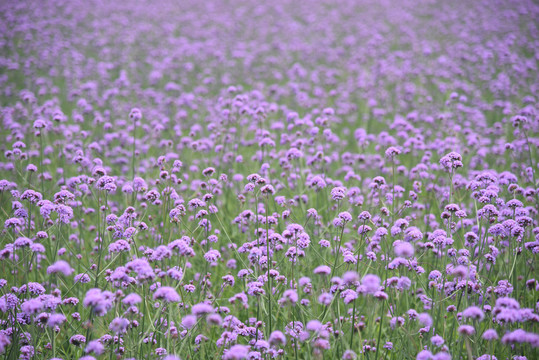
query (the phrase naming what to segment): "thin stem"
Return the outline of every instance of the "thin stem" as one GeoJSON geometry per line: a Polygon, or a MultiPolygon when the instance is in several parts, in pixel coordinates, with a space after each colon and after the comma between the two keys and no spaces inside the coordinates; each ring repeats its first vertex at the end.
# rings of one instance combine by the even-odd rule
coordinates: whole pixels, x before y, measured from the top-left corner
{"type": "Polygon", "coordinates": [[[268,303],[269,313],[268,320],[269,330],[268,334],[271,334],[272,330],[272,302],[271,298],[272,292],[272,278],[270,274],[271,266],[272,268],[272,263],[270,255],[270,245],[269,232],[268,213],[267,198],[265,204],[265,211],[266,217],[265,221],[266,225],[266,249],[268,280],[268,303]]]}

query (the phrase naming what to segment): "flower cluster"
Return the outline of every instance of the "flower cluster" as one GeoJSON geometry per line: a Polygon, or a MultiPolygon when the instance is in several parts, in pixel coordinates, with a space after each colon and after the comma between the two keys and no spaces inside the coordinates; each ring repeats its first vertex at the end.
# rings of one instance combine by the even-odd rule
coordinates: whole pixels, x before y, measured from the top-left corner
{"type": "Polygon", "coordinates": [[[539,174],[539,8],[534,0],[268,1],[84,1],[23,0],[0,3],[0,150],[0,356],[9,359],[234,359],[422,359],[539,359],[539,174]]]}

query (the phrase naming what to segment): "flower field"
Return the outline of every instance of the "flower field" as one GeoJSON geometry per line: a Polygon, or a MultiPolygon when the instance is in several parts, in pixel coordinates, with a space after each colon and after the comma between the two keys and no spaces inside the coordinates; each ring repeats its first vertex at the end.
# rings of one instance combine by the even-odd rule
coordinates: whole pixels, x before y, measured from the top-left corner
{"type": "Polygon", "coordinates": [[[194,1],[21,0],[0,2],[0,359],[164,359],[302,359],[533,360],[539,357],[539,3],[531,0],[438,1],[434,0],[194,1]]]}

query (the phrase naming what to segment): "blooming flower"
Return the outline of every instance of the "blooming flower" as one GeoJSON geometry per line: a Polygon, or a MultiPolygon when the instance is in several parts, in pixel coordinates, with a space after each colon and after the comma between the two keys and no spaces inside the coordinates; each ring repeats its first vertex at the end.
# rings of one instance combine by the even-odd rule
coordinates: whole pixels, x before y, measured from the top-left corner
{"type": "Polygon", "coordinates": [[[182,299],[180,297],[174,288],[170,287],[159,287],[155,292],[153,296],[154,300],[158,299],[163,300],[167,302],[178,302],[182,299]]]}

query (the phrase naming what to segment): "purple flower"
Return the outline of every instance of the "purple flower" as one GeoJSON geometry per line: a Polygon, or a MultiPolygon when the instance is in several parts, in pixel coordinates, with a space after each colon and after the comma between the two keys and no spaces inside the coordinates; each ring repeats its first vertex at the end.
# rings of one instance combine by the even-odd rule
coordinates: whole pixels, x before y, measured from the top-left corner
{"type": "Polygon", "coordinates": [[[72,345],[79,346],[80,346],[85,343],[86,343],[86,337],[82,335],[78,334],[73,336],[72,336],[69,341],[72,345]]]}
{"type": "Polygon", "coordinates": [[[381,282],[380,278],[376,275],[372,274],[368,274],[364,276],[362,280],[362,284],[365,288],[366,293],[371,294],[375,294],[380,288],[381,282]]]}
{"type": "Polygon", "coordinates": [[[318,320],[314,319],[316,320],[309,320],[311,321],[307,322],[306,327],[307,330],[315,332],[320,330],[322,327],[322,323],[318,320]]]}
{"type": "Polygon", "coordinates": [[[140,121],[142,118],[142,113],[139,108],[134,108],[130,111],[129,116],[129,118],[133,120],[135,122],[140,121]]]}
{"type": "Polygon", "coordinates": [[[109,329],[113,332],[117,334],[125,333],[130,323],[128,319],[117,317],[109,324],[109,329]]]}
{"type": "Polygon", "coordinates": [[[497,357],[493,355],[488,354],[484,354],[480,356],[475,360],[497,360],[497,357]]]}
{"type": "Polygon", "coordinates": [[[225,352],[223,356],[223,360],[237,360],[246,359],[248,355],[250,349],[246,346],[237,344],[233,346],[225,352]]]}
{"type": "Polygon", "coordinates": [[[35,353],[34,347],[30,345],[25,345],[20,347],[20,359],[23,360],[29,360],[33,358],[35,353]]]}
{"type": "Polygon", "coordinates": [[[399,241],[394,244],[394,250],[396,255],[400,257],[409,258],[413,256],[414,254],[414,249],[413,245],[407,242],[399,241]]]}
{"type": "Polygon", "coordinates": [[[488,341],[490,341],[498,339],[498,335],[495,329],[488,329],[482,334],[482,338],[488,341]]]}
{"type": "Polygon", "coordinates": [[[480,321],[484,319],[484,315],[483,311],[479,308],[475,306],[471,306],[463,311],[462,316],[465,318],[470,318],[474,320],[478,320],[480,321]]]}
{"type": "Polygon", "coordinates": [[[121,301],[125,304],[129,306],[131,306],[139,303],[142,302],[142,298],[136,293],[132,293],[125,296],[125,298],[121,301]]]}
{"type": "Polygon", "coordinates": [[[432,344],[438,347],[442,346],[444,344],[444,340],[441,336],[437,335],[434,336],[430,338],[432,344]]]}
{"type": "Polygon", "coordinates": [[[58,261],[51,265],[47,268],[47,273],[50,274],[62,273],[64,276],[69,276],[75,271],[71,267],[66,261],[62,260],[58,260],[58,261]]]}
{"type": "Polygon", "coordinates": [[[157,289],[154,293],[153,298],[155,300],[163,300],[167,302],[178,302],[182,299],[180,297],[174,288],[164,286],[166,287],[161,287],[157,289]]]}
{"type": "Polygon", "coordinates": [[[192,315],[188,315],[184,317],[183,318],[181,323],[184,328],[189,329],[190,329],[196,324],[197,320],[196,316],[192,315]]]}
{"type": "Polygon", "coordinates": [[[18,249],[26,247],[28,247],[33,244],[32,240],[25,237],[18,237],[13,243],[14,247],[18,249]]]}
{"type": "Polygon", "coordinates": [[[211,249],[213,250],[209,250],[206,254],[205,252],[204,257],[208,262],[214,262],[221,258],[221,255],[219,251],[215,250],[211,249]]]}
{"type": "MultiPolygon", "coordinates": [[[[348,285],[353,285],[359,282],[359,275],[354,271],[348,271],[343,274],[342,279],[343,282],[348,285]]],[[[337,282],[338,277],[334,277],[333,279],[332,277],[332,282],[337,282]]]]}
{"type": "Polygon", "coordinates": [[[342,187],[336,187],[331,190],[331,198],[335,201],[339,201],[345,198],[346,194],[346,189],[342,187]]]}
{"type": "Polygon", "coordinates": [[[200,303],[192,306],[191,311],[193,315],[198,316],[203,316],[214,312],[214,308],[210,305],[205,303],[200,303]]]}
{"type": "Polygon", "coordinates": [[[340,296],[344,299],[345,300],[343,300],[345,304],[349,304],[358,298],[358,294],[355,290],[349,289],[345,289],[347,290],[342,291],[340,296]]]}
{"type": "Polygon", "coordinates": [[[66,321],[66,317],[62,314],[61,314],[55,313],[57,314],[51,314],[48,319],[47,324],[48,326],[53,328],[60,325],[64,322],[66,321]]]}
{"type": "Polygon", "coordinates": [[[385,152],[385,156],[389,158],[392,158],[402,153],[401,152],[401,151],[395,147],[389,147],[385,152]]]}
{"type": "Polygon", "coordinates": [[[82,304],[86,307],[91,307],[94,312],[99,316],[103,316],[112,308],[114,296],[111,292],[107,291],[103,291],[95,288],[88,290],[82,304]]]}
{"type": "Polygon", "coordinates": [[[473,326],[467,325],[460,325],[458,329],[459,334],[469,336],[473,335],[475,332],[475,330],[473,326]]]}
{"type": "Polygon", "coordinates": [[[181,360],[180,358],[174,355],[168,355],[164,357],[163,360],[181,360]]]}
{"type": "Polygon", "coordinates": [[[22,312],[28,315],[34,315],[40,312],[44,307],[44,305],[42,301],[38,299],[29,299],[24,302],[21,306],[21,308],[22,312]]]}
{"type": "Polygon", "coordinates": [[[105,348],[101,342],[97,340],[92,340],[94,341],[90,341],[86,347],[85,352],[88,353],[93,353],[97,355],[100,355],[104,353],[105,349],[105,348]]]}
{"type": "Polygon", "coordinates": [[[297,303],[298,299],[298,295],[296,291],[292,289],[288,289],[283,292],[283,296],[282,297],[279,301],[280,304],[284,304],[289,303],[293,305],[297,303]]]}
{"type": "Polygon", "coordinates": [[[271,333],[268,342],[272,345],[279,345],[283,346],[286,345],[286,336],[280,331],[276,330],[271,333]]]}
{"type": "Polygon", "coordinates": [[[91,280],[89,275],[82,273],[84,274],[79,274],[75,275],[74,280],[75,283],[79,283],[77,282],[84,283],[89,283],[91,280]]]}
{"type": "Polygon", "coordinates": [[[431,360],[433,357],[432,353],[430,351],[426,350],[423,350],[417,354],[416,359],[417,360],[431,360]]]}
{"type": "Polygon", "coordinates": [[[219,326],[221,325],[223,321],[220,315],[218,314],[209,314],[206,319],[208,324],[211,325],[215,326],[219,326]]]}
{"type": "Polygon", "coordinates": [[[427,313],[422,313],[418,315],[418,319],[420,323],[427,327],[433,326],[432,325],[433,321],[431,316],[427,313]]]}
{"type": "Polygon", "coordinates": [[[450,354],[446,352],[442,351],[434,355],[432,359],[435,360],[451,360],[452,358],[450,354]]]}
{"type": "Polygon", "coordinates": [[[0,333],[0,354],[2,354],[11,343],[11,341],[9,337],[5,334],[1,332],[0,333]]]}

